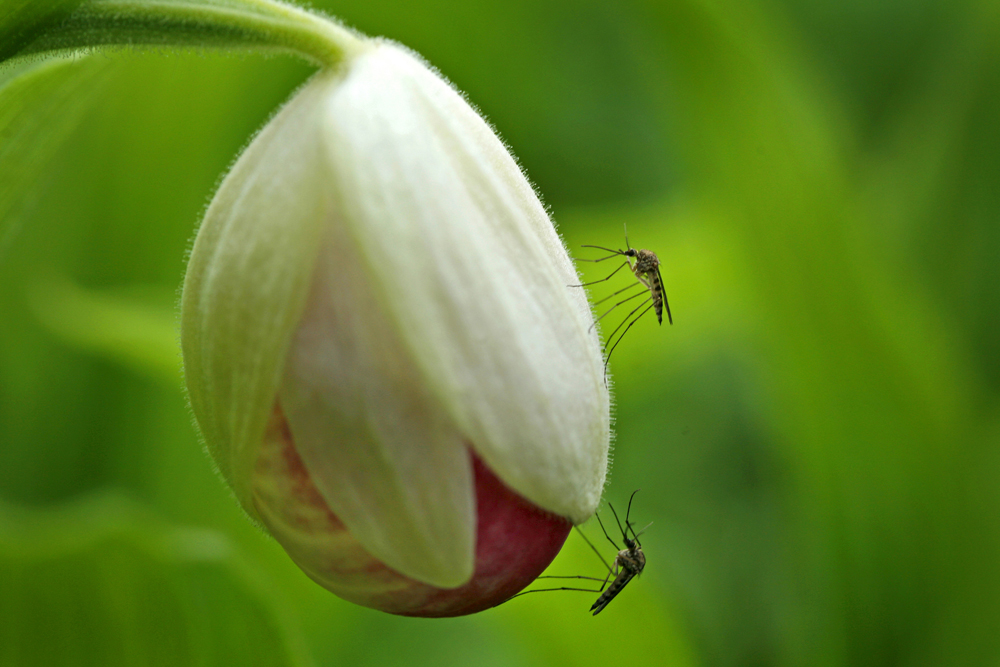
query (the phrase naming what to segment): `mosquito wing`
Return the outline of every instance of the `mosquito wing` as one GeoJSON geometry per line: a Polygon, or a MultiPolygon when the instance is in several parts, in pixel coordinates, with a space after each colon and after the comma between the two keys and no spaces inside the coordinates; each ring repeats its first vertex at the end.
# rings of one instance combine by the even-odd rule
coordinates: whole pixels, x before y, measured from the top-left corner
{"type": "MultiPolygon", "coordinates": [[[[661,275],[660,277],[659,265],[656,269],[657,278],[660,288],[660,294],[663,306],[665,307],[668,317],[668,323],[672,325],[672,318],[667,297],[665,293],[665,288],[661,275]]],[[[662,317],[660,317],[660,321],[662,324],[662,317]]]]}
{"type": "Polygon", "coordinates": [[[603,592],[592,606],[591,610],[595,616],[607,606],[624,588],[635,576],[635,572],[623,569],[607,589],[603,592]]]}

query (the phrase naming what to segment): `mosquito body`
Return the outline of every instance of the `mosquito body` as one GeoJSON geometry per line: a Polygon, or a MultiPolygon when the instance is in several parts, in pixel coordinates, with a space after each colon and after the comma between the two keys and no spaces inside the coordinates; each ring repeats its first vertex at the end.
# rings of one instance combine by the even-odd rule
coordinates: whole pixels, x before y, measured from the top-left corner
{"type": "Polygon", "coordinates": [[[629,519],[632,498],[639,490],[635,490],[630,498],[626,517],[625,528],[623,528],[612,505],[609,504],[622,535],[625,548],[621,550],[608,534],[599,515],[595,515],[606,537],[618,551],[613,567],[609,565],[602,555],[577,526],[576,530],[598,556],[609,572],[603,579],[585,576],[548,576],[544,575],[538,578],[569,579],[579,579],[602,582],[599,589],[564,587],[546,588],[523,591],[507,599],[534,592],[563,591],[561,590],[601,593],[589,610],[596,616],[620,593],[631,580],[642,573],[646,560],[638,537],[644,532],[645,528],[636,533],[629,519]],[[632,538],[628,536],[628,531],[632,531],[632,538]],[[614,577],[609,586],[608,581],[614,577]]]}
{"type": "Polygon", "coordinates": [[[642,249],[636,250],[630,248],[622,253],[631,260],[630,267],[636,277],[650,292],[650,298],[659,323],[662,324],[662,316],[665,305],[668,315],[668,323],[672,324],[672,319],[664,291],[662,278],[659,269],[660,263],[656,254],[649,250],[642,249]]]}
{"type": "MultiPolygon", "coordinates": [[[[642,572],[645,566],[645,557],[637,539],[630,539],[623,530],[623,538],[626,548],[619,550],[614,563],[615,578],[594,603],[590,609],[594,616],[604,609],[625,587],[631,580],[642,572]]],[[[626,524],[628,530],[632,528],[627,519],[626,524]]]]}
{"type": "Polygon", "coordinates": [[[580,260],[598,263],[617,257],[624,257],[625,261],[606,277],[596,281],[571,286],[575,287],[585,287],[608,281],[624,267],[628,265],[638,282],[595,302],[596,305],[639,286],[646,287],[644,290],[622,299],[596,319],[594,326],[618,307],[647,293],[646,298],[634,308],[612,332],[605,343],[605,371],[615,348],[630,328],[652,308],[655,312],[659,324],[662,324],[663,311],[667,310],[668,324],[672,324],[672,317],[659,268],[660,264],[658,257],[653,251],[642,249],[632,249],[625,231],[626,250],[606,248],[601,246],[587,245],[582,247],[601,249],[612,254],[602,258],[591,260],[580,260]],[[615,339],[620,329],[622,333],[615,339]]]}

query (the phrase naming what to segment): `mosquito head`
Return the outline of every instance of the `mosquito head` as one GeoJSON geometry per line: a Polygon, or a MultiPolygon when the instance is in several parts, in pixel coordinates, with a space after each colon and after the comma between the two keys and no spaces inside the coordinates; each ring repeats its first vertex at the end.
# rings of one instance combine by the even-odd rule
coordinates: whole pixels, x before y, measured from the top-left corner
{"type": "Polygon", "coordinates": [[[621,253],[628,257],[634,258],[638,255],[638,251],[635,250],[635,249],[629,248],[625,251],[621,253]]]}

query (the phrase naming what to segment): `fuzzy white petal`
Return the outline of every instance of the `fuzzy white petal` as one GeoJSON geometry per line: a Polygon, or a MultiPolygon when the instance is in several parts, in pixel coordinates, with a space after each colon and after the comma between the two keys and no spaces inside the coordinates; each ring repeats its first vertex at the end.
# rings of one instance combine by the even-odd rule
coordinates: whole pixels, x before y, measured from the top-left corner
{"type": "Polygon", "coordinates": [[[290,352],[280,396],[297,449],[321,495],[332,510],[372,555],[401,573],[419,581],[446,588],[464,584],[473,574],[475,550],[475,500],[468,444],[425,386],[393,322],[386,317],[368,274],[342,223],[333,213],[319,259],[309,300],[290,352]]]}
{"type": "Polygon", "coordinates": [[[485,461],[508,485],[539,506],[579,522],[591,516],[599,501],[606,473],[609,433],[609,402],[598,339],[591,328],[592,315],[571,262],[542,205],[504,146],[465,100],[410,53],[387,43],[358,58],[327,102],[325,130],[338,201],[379,292],[426,383],[485,461]]]}
{"type": "Polygon", "coordinates": [[[330,205],[326,193],[327,174],[315,138],[298,130],[302,127],[316,128],[318,111],[335,75],[328,73],[305,86],[257,136],[224,179],[207,212],[191,253],[182,296],[182,342],[186,377],[192,407],[211,454],[246,511],[254,515],[250,484],[258,452],[282,374],[285,352],[301,315],[312,274],[318,242],[324,231],[324,216],[330,205]]]}

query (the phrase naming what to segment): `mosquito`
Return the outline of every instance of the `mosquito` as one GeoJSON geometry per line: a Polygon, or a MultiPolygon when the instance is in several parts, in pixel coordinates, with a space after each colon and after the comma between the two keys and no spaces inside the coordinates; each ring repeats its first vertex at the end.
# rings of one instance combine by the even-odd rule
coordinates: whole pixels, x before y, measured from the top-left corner
{"type": "Polygon", "coordinates": [[[595,320],[594,326],[618,307],[636,298],[648,293],[647,297],[625,317],[621,324],[612,331],[605,344],[605,374],[612,353],[629,329],[644,315],[653,308],[660,324],[662,324],[662,315],[665,308],[668,318],[668,323],[672,325],[672,318],[659,269],[660,263],[656,254],[649,250],[631,248],[625,228],[626,250],[614,249],[593,245],[585,245],[581,247],[599,249],[613,254],[597,259],[583,259],[579,261],[599,263],[616,257],[624,257],[625,261],[605,278],[571,287],[585,287],[608,281],[624,267],[628,265],[638,282],[615,292],[594,303],[597,305],[636,287],[644,287],[644,290],[625,298],[614,305],[595,320]],[[615,335],[625,326],[616,340],[615,335]]]}
{"type": "Polygon", "coordinates": [[[638,538],[651,524],[636,533],[629,519],[632,500],[638,489],[630,495],[624,530],[613,506],[609,504],[622,535],[625,548],[621,550],[608,534],[598,513],[597,519],[606,537],[618,552],[612,568],[600,552],[579,528],[575,527],[577,531],[605,565],[609,573],[603,579],[581,575],[573,576],[558,576],[544,575],[537,578],[570,579],[579,579],[602,582],[600,588],[596,590],[587,588],[563,587],[546,588],[523,591],[513,596],[507,600],[529,593],[555,591],[575,591],[601,593],[590,609],[595,616],[603,610],[624,588],[633,578],[641,574],[645,566],[645,557],[638,538]],[[607,582],[613,576],[615,576],[609,587],[607,582]],[[628,531],[632,531],[632,538],[628,537],[628,531]]]}

